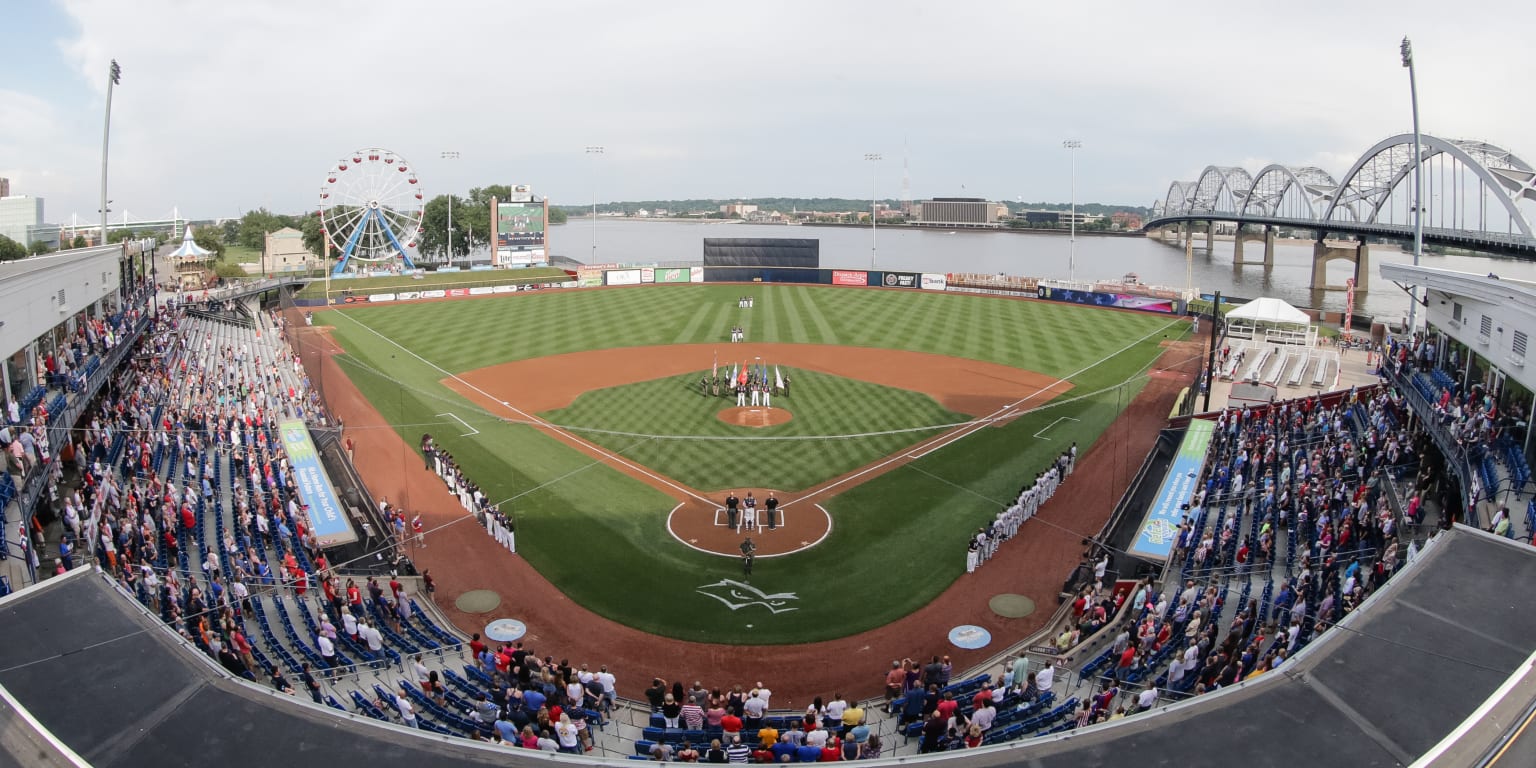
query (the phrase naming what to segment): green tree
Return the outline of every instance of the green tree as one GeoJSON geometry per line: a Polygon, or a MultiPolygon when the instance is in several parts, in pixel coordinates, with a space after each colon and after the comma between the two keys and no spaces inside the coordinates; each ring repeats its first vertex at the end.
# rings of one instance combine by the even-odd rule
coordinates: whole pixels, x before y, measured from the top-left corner
{"type": "Polygon", "coordinates": [[[324,257],[324,245],[322,231],[322,222],[318,215],[303,216],[299,228],[303,234],[304,247],[317,257],[324,257]]]}
{"type": "Polygon", "coordinates": [[[476,209],[485,208],[488,212],[488,203],[484,206],[475,205],[469,200],[453,195],[440,195],[431,199],[424,208],[422,222],[423,231],[417,236],[417,249],[426,261],[446,261],[450,259],[448,250],[449,214],[450,200],[452,207],[452,259],[464,258],[469,254],[471,246],[468,240],[468,231],[476,221],[483,218],[487,223],[488,228],[489,216],[476,216],[476,209]]]}
{"type": "Polygon", "coordinates": [[[87,247],[87,241],[85,237],[77,234],[71,243],[71,247],[77,249],[87,247]]]}
{"type": "Polygon", "coordinates": [[[113,231],[109,231],[107,239],[109,243],[117,243],[126,240],[137,239],[137,234],[134,230],[128,229],[121,229],[113,231]]]}
{"type": "Polygon", "coordinates": [[[53,251],[53,247],[44,241],[38,240],[31,243],[28,249],[31,255],[43,255],[53,251]]]}
{"type": "Polygon", "coordinates": [[[264,248],[266,235],[287,225],[284,218],[274,214],[262,207],[254,210],[246,212],[240,221],[237,242],[244,247],[260,250],[264,248]]]}
{"type": "Polygon", "coordinates": [[[221,258],[225,252],[224,232],[222,228],[214,227],[205,227],[194,230],[194,241],[198,246],[215,253],[216,257],[221,258]]]}
{"type": "Polygon", "coordinates": [[[27,249],[19,243],[3,235],[0,235],[0,261],[11,261],[27,257],[27,249]]]}
{"type": "Polygon", "coordinates": [[[238,241],[240,234],[241,220],[237,219],[229,219],[224,221],[219,225],[222,229],[223,241],[230,242],[238,241]]]}
{"type": "Polygon", "coordinates": [[[565,209],[551,206],[548,210],[549,222],[551,225],[567,223],[568,218],[565,209]]]}

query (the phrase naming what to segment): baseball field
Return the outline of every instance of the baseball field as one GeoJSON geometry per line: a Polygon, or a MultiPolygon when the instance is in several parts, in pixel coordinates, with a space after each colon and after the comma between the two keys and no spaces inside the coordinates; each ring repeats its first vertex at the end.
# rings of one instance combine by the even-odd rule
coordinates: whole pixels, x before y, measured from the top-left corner
{"type": "MultiPolygon", "coordinates": [[[[1182,337],[1187,326],[1173,318],[1052,303],[931,292],[774,285],[658,285],[622,289],[556,290],[470,300],[352,307],[315,314],[344,352],[335,361],[382,418],[412,446],[429,432],[516,522],[519,555],[574,602],[614,620],[657,635],[737,645],[797,643],[841,637],[891,623],[928,603],[964,573],[966,540],[1073,441],[1085,451],[1141,388],[1165,341],[1182,337]],[[774,424],[753,427],[730,417],[736,399],[707,392],[699,380],[746,367],[793,385],[773,398],[774,424]],[[783,504],[777,529],[752,532],[760,554],[748,580],[735,553],[742,535],[727,529],[718,506],[729,491],[776,494],[783,504]],[[742,327],[746,342],[730,343],[730,328],[742,327]],[[755,307],[739,309],[738,297],[751,293],[755,307]]],[[[434,527],[475,524],[462,518],[429,519],[434,527]]]]}

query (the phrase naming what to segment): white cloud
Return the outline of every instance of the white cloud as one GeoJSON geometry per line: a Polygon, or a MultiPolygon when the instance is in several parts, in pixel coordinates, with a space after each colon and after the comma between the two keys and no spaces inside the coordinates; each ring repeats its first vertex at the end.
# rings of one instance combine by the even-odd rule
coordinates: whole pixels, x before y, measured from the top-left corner
{"type": "MultiPolygon", "coordinates": [[[[588,201],[594,177],[583,147],[605,145],[599,197],[613,199],[774,194],[836,195],[899,194],[902,143],[907,139],[915,196],[968,192],[1002,198],[1065,199],[1069,179],[1062,138],[1080,138],[1078,199],[1145,203],[1208,164],[1315,163],[1338,175],[1371,143],[1408,127],[1407,78],[1397,59],[1398,30],[1384,27],[1383,18],[1414,20],[1424,128],[1506,142],[1520,141],[1536,118],[1536,101],[1509,96],[1527,83],[1522,49],[1487,45],[1484,23],[1421,0],[1384,6],[1304,0],[1263,9],[1204,0],[1159,9],[1123,1],[1084,6],[962,1],[733,4],[693,0],[645,5],[594,1],[555,3],[249,0],[236,4],[159,0],[62,0],[78,30],[37,30],[58,37],[80,92],[51,101],[0,98],[0,156],[50,200],[49,214],[93,210],[106,61],[116,56],[125,71],[113,104],[113,197],[135,213],[163,215],[174,205],[196,216],[230,215],[256,205],[291,211],[312,204],[326,166],[356,146],[386,145],[414,161],[428,194],[486,183],[529,183],[558,201],[588,201]],[[887,159],[873,174],[861,157],[874,150],[887,159]],[[459,162],[437,160],[449,148],[462,153],[459,162]]],[[[1517,4],[1502,11],[1506,29],[1532,28],[1536,10],[1517,4]]]]}

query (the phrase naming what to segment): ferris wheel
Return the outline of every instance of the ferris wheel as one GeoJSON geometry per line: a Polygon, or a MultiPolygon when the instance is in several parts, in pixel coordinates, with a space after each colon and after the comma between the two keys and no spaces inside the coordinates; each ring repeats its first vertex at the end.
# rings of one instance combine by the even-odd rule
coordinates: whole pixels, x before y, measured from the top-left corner
{"type": "Polygon", "coordinates": [[[333,271],[337,275],[343,274],[352,260],[373,263],[401,260],[406,268],[415,268],[408,251],[415,248],[421,229],[424,204],[417,177],[404,158],[389,150],[378,148],[364,148],[343,157],[328,172],[320,192],[319,214],[323,234],[332,248],[341,252],[333,271]]]}

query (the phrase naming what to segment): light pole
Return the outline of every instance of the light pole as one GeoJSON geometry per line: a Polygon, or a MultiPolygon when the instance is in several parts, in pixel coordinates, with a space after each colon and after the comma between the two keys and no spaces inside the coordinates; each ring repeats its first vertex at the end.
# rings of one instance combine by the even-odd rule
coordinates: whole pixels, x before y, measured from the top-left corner
{"type": "MultiPolygon", "coordinates": [[[[1422,180],[1421,176],[1422,156],[1422,148],[1418,115],[1415,71],[1410,39],[1405,36],[1400,45],[1402,66],[1408,69],[1409,74],[1414,142],[1413,151],[1413,194],[1414,232],[1413,265],[1419,266],[1423,245],[1422,214],[1422,180]]],[[[1410,298],[1410,306],[1408,320],[1408,332],[1412,334],[1416,325],[1416,311],[1418,303],[1416,285],[1409,288],[1410,298]]]]}
{"type": "MultiPolygon", "coordinates": [[[[450,191],[448,198],[447,250],[448,263],[451,267],[453,263],[453,255],[452,251],[453,239],[453,196],[450,191]]],[[[440,155],[441,159],[448,160],[458,160],[461,154],[457,151],[443,151],[440,155]]]]}
{"type": "MultiPolygon", "coordinates": [[[[872,195],[871,206],[871,270],[875,269],[877,257],[877,201],[878,193],[876,189],[872,195]]],[[[881,153],[866,153],[863,159],[872,163],[877,163],[883,159],[881,153]]],[[[875,170],[878,174],[878,166],[876,165],[875,170]]],[[[878,186],[878,182],[872,186],[878,186]]]]}
{"type": "Polygon", "coordinates": [[[1075,159],[1076,151],[1081,148],[1081,142],[1077,140],[1067,140],[1063,142],[1063,147],[1068,150],[1071,158],[1071,208],[1069,224],[1070,228],[1069,241],[1069,282],[1075,282],[1075,231],[1076,219],[1075,196],[1075,159]]]}
{"type": "Polygon", "coordinates": [[[592,166],[592,227],[591,264],[597,264],[597,203],[596,180],[596,167],[595,162],[596,156],[603,155],[605,150],[603,146],[587,146],[585,150],[587,155],[595,160],[592,166]]]}
{"type": "Polygon", "coordinates": [[[111,104],[114,86],[120,82],[121,69],[115,59],[110,61],[109,72],[109,81],[107,86],[102,159],[100,199],[101,219],[101,229],[99,245],[105,245],[107,241],[108,212],[107,189],[111,104]]]}

